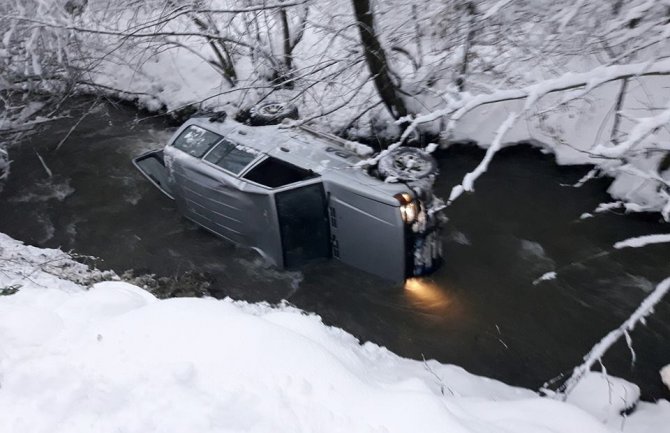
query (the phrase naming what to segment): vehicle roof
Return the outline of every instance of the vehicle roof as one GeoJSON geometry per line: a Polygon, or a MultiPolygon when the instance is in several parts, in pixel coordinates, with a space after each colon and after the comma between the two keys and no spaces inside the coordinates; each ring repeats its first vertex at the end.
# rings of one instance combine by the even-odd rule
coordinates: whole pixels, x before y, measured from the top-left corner
{"type": "Polygon", "coordinates": [[[336,142],[323,139],[318,136],[297,128],[287,127],[281,127],[277,125],[261,126],[249,126],[227,118],[224,122],[212,122],[207,118],[198,117],[188,120],[186,125],[195,124],[225,137],[238,144],[249,147],[319,173],[328,168],[343,168],[351,166],[362,160],[358,155],[339,146],[336,142]],[[346,153],[347,157],[343,158],[325,150],[334,147],[342,154],[346,153]]]}
{"type": "Polygon", "coordinates": [[[410,189],[405,184],[386,183],[368,174],[363,170],[354,166],[363,159],[355,153],[345,148],[336,141],[327,139],[297,127],[283,127],[279,125],[259,126],[249,126],[230,119],[220,122],[212,122],[206,117],[196,117],[188,120],[182,128],[192,125],[196,125],[221,135],[240,145],[249,147],[271,156],[319,174],[326,180],[345,184],[349,184],[354,181],[367,187],[367,193],[384,202],[391,204],[396,203],[392,196],[400,192],[406,192],[410,189]]]}

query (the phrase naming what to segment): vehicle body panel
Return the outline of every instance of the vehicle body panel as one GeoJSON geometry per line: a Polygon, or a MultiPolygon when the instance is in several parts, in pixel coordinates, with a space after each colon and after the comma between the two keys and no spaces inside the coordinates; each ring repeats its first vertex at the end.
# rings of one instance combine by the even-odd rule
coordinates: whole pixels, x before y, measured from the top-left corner
{"type": "Polygon", "coordinates": [[[168,174],[165,166],[163,149],[147,152],[134,159],[133,163],[140,172],[153,184],[162,192],[171,199],[174,199],[174,195],[169,183],[168,174]]]}
{"type": "Polygon", "coordinates": [[[180,212],[186,217],[224,238],[239,244],[246,245],[255,249],[274,265],[283,267],[281,244],[272,194],[267,191],[231,176],[222,175],[222,171],[176,149],[167,147],[165,151],[170,181],[175,193],[175,202],[180,212]]]}
{"type": "Polygon", "coordinates": [[[405,276],[405,270],[404,225],[397,206],[391,206],[361,195],[351,187],[333,182],[325,182],[326,188],[329,194],[329,209],[331,216],[331,233],[333,237],[334,249],[333,255],[345,263],[383,277],[396,281],[403,280],[405,276]]]}

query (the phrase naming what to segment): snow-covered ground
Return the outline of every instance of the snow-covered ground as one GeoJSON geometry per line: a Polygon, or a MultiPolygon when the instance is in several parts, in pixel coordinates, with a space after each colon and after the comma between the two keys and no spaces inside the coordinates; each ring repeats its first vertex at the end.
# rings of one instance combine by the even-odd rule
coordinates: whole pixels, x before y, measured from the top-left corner
{"type": "Polygon", "coordinates": [[[225,300],[186,298],[159,300],[141,288],[120,281],[112,274],[91,270],[59,251],[28,247],[0,233],[0,432],[129,432],[326,432],[409,432],[607,432],[659,433],[670,425],[670,403],[664,400],[653,403],[639,402],[633,414],[625,418],[618,412],[636,403],[640,389],[628,382],[594,373],[587,376],[568,398],[566,403],[472,374],[456,366],[404,359],[373,343],[361,343],[343,330],[323,325],[320,318],[286,305],[274,306],[225,300]]]}

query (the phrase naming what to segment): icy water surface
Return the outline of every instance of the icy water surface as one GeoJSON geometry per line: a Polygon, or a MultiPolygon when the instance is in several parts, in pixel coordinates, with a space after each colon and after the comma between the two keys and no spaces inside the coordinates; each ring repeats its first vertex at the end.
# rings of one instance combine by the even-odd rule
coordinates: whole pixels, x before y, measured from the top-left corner
{"type": "MultiPolygon", "coordinates": [[[[180,281],[210,282],[199,287],[213,296],[274,303],[285,299],[299,307],[322,316],[325,323],[344,328],[362,340],[384,345],[400,355],[457,364],[472,372],[535,389],[558,374],[569,373],[596,341],[627,318],[658,281],[670,275],[670,245],[613,251],[614,242],[638,235],[670,232],[670,225],[660,223],[658,216],[609,213],[582,220],[579,216],[609,199],[606,193],[608,180],[596,180],[579,189],[568,187],[588,171],[588,167],[557,167],[552,157],[526,146],[503,150],[494,160],[488,173],[476,183],[476,193],[463,197],[447,211],[450,221],[444,233],[446,264],[429,279],[412,281],[402,288],[334,262],[311,265],[297,273],[265,268],[254,253],[221,240],[182,219],[168,201],[132,167],[131,157],[162,145],[173,130],[157,119],[137,122],[139,114],[132,109],[103,105],[84,120],[57,152],[54,148],[76,120],[54,121],[43,131],[10,150],[13,172],[0,197],[0,231],[37,246],[56,247],[102,258],[98,266],[122,272],[131,269],[180,281]],[[558,278],[533,285],[533,281],[548,271],[557,271],[558,278]],[[53,175],[49,178],[36,153],[40,154],[53,175]]],[[[632,334],[637,360],[633,366],[626,344],[618,344],[603,361],[609,372],[641,385],[644,398],[670,397],[660,381],[658,370],[670,361],[670,299],[659,305],[654,316],[632,334]]],[[[480,149],[460,146],[440,154],[441,175],[436,189],[442,197],[484,156],[480,149]]]]}

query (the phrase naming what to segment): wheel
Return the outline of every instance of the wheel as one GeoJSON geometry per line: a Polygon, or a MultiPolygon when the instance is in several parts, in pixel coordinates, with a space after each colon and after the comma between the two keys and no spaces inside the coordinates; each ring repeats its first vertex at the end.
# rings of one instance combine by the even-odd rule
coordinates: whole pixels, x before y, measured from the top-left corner
{"type": "Polygon", "coordinates": [[[400,147],[383,156],[379,161],[378,166],[378,172],[383,179],[392,177],[402,181],[408,181],[421,179],[437,174],[437,162],[431,155],[419,149],[406,147],[400,147]]]}
{"type": "Polygon", "coordinates": [[[279,102],[268,102],[259,104],[251,108],[249,112],[249,123],[254,126],[272,125],[280,123],[285,119],[298,119],[298,110],[296,106],[292,104],[279,102]]]}

